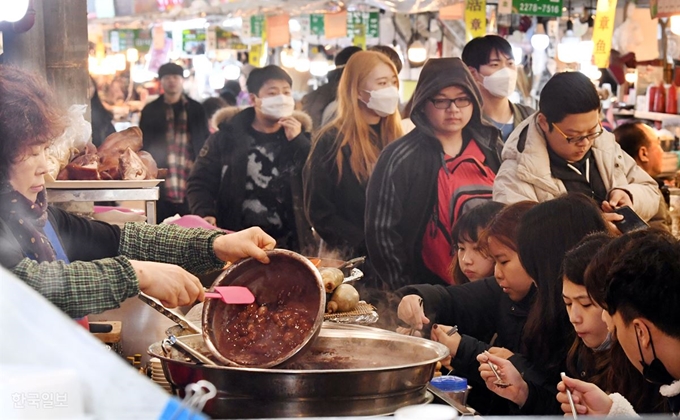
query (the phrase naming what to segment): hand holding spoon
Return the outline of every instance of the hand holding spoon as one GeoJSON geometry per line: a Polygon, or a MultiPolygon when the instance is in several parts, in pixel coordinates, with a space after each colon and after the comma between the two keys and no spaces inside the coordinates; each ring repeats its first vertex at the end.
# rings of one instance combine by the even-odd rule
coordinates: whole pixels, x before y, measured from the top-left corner
{"type": "Polygon", "coordinates": [[[510,384],[505,382],[501,377],[493,364],[489,359],[487,363],[496,377],[498,379],[492,383],[500,388],[506,388],[512,385],[510,384]]]}

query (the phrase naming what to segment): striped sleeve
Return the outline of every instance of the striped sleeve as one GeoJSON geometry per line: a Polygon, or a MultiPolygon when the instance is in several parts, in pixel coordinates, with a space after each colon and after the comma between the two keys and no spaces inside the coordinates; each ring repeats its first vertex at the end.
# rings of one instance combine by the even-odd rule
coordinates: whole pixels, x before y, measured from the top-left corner
{"type": "Polygon", "coordinates": [[[408,258],[406,254],[406,248],[398,228],[403,221],[403,207],[408,204],[408,198],[404,196],[404,192],[395,186],[395,178],[400,172],[402,163],[410,156],[414,149],[414,145],[402,144],[401,147],[393,149],[391,154],[382,154],[369,181],[368,187],[365,220],[366,242],[370,259],[381,280],[386,283],[391,290],[396,290],[411,283],[404,265],[408,258]]]}
{"type": "Polygon", "coordinates": [[[151,225],[144,223],[127,223],[122,230],[119,250],[121,254],[133,260],[150,261],[175,264],[194,274],[201,274],[222,269],[225,263],[217,258],[213,249],[213,241],[224,233],[219,231],[196,228],[185,228],[174,225],[151,225]]]}
{"type": "Polygon", "coordinates": [[[26,257],[11,270],[14,274],[71,317],[77,318],[119,307],[122,301],[139,293],[139,288],[136,274],[129,261],[124,257],[119,256],[90,262],[74,262],[68,265],[61,261],[39,263],[26,257]]]}

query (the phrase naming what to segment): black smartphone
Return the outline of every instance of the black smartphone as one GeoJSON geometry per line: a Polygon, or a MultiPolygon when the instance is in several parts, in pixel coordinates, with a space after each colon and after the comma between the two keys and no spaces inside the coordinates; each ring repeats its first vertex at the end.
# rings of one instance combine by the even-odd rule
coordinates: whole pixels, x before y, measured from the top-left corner
{"type": "Polygon", "coordinates": [[[637,215],[633,209],[628,206],[621,206],[623,207],[615,208],[614,212],[623,216],[622,220],[613,222],[616,226],[623,234],[631,232],[636,230],[649,228],[649,225],[642,219],[637,215]]]}

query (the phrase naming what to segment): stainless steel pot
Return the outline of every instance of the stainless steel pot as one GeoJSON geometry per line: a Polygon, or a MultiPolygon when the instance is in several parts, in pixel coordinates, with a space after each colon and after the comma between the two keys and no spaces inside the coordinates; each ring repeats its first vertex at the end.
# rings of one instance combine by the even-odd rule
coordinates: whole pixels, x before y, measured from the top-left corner
{"type": "MultiPolygon", "coordinates": [[[[166,354],[159,342],[149,347],[149,354],[160,359],[167,379],[183,395],[185,385],[204,379],[213,383],[218,389],[218,396],[207,403],[203,411],[210,416],[220,418],[267,418],[278,417],[363,416],[388,414],[403,406],[428,402],[427,384],[434,374],[436,362],[448,356],[448,348],[439,343],[424,339],[406,336],[383,330],[360,326],[325,324],[319,335],[308,350],[295,361],[290,361],[277,368],[267,369],[199,365],[187,361],[181,352],[173,348],[166,354]]],[[[207,356],[213,357],[198,334],[178,338],[207,356]]]]}
{"type": "MultiPolygon", "coordinates": [[[[308,259],[294,252],[281,249],[267,251],[270,260],[270,264],[263,264],[252,258],[242,259],[229,267],[213,282],[213,287],[233,285],[246,286],[254,295],[258,306],[269,308],[294,308],[302,313],[304,322],[295,325],[293,341],[270,339],[264,342],[263,346],[277,356],[270,358],[259,358],[257,362],[248,363],[249,366],[263,368],[276,366],[304,351],[318,334],[322,324],[325,307],[325,289],[319,272],[308,259]],[[309,328],[302,327],[298,329],[298,325],[304,325],[309,328]]],[[[246,309],[245,305],[226,305],[218,299],[207,299],[203,306],[202,321],[202,332],[206,345],[220,364],[235,365],[247,365],[239,360],[245,347],[230,345],[229,340],[234,339],[234,335],[228,332],[226,325],[246,309]]],[[[256,328],[267,333],[267,326],[276,328],[275,324],[254,324],[256,328]]]]}

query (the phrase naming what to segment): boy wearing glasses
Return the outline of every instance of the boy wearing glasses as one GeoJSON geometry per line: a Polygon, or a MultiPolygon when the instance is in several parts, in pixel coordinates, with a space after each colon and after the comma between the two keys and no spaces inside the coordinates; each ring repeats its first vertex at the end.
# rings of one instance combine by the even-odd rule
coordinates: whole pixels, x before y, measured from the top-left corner
{"type": "Polygon", "coordinates": [[[393,291],[406,285],[420,283],[449,284],[453,282],[449,268],[457,244],[451,242],[451,228],[460,215],[491,199],[493,181],[500,164],[501,139],[498,130],[482,121],[481,95],[475,82],[466,65],[458,58],[430,59],[423,68],[414,93],[411,118],[416,127],[413,131],[383,149],[368,184],[366,197],[365,230],[369,259],[379,278],[378,287],[393,291]]]}
{"type": "Polygon", "coordinates": [[[615,141],[614,135],[604,130],[600,122],[600,101],[595,87],[586,76],[578,72],[558,73],[550,79],[541,92],[538,112],[527,119],[514,130],[504,147],[502,154],[503,162],[495,181],[493,189],[493,200],[505,203],[513,203],[525,200],[543,202],[568,192],[580,192],[594,199],[601,204],[605,219],[611,222],[622,220],[623,217],[613,212],[617,207],[630,206],[643,220],[648,220],[657,213],[660,197],[656,182],[636,164],[635,160],[625,153],[615,141]]]}

